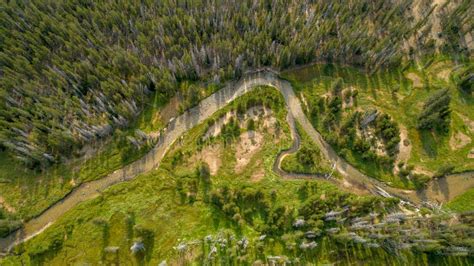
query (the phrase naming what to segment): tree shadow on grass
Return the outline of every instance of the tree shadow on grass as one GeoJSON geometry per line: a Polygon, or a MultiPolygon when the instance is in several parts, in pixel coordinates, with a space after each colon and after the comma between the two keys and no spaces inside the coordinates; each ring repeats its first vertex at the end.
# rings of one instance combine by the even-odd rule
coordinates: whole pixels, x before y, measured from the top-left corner
{"type": "Polygon", "coordinates": [[[138,254],[137,259],[140,263],[141,265],[145,265],[148,264],[152,257],[153,252],[154,248],[154,242],[155,236],[154,231],[146,227],[140,225],[136,225],[134,229],[136,237],[142,241],[144,245],[145,249],[142,253],[138,254]]]}
{"type": "Polygon", "coordinates": [[[423,149],[428,156],[432,158],[433,158],[437,157],[438,153],[437,141],[434,135],[435,134],[430,131],[426,130],[421,130],[423,131],[419,131],[420,141],[421,139],[423,149]]]}
{"type": "Polygon", "coordinates": [[[234,221],[229,217],[221,210],[218,207],[214,206],[209,206],[210,210],[212,214],[213,227],[215,231],[219,231],[219,229],[228,228],[232,229],[237,235],[239,235],[243,234],[242,228],[238,223],[234,221]]]}

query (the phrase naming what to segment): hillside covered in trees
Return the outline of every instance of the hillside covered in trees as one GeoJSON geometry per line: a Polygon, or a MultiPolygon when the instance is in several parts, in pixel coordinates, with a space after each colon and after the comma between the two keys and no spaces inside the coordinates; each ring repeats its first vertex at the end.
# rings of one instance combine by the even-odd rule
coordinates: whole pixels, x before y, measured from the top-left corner
{"type": "Polygon", "coordinates": [[[397,64],[416,57],[425,57],[437,52],[461,60],[472,55],[473,6],[470,0],[449,1],[440,6],[427,0],[413,1],[268,1],[194,1],[190,0],[144,1],[2,1],[0,5],[0,150],[7,150],[10,155],[32,167],[43,167],[70,157],[83,145],[108,136],[117,128],[125,128],[142,109],[150,92],[158,92],[165,101],[180,92],[178,82],[185,80],[196,80],[217,83],[239,76],[247,70],[268,66],[281,69],[314,61],[333,61],[361,66],[371,71],[385,65],[397,64]]]}

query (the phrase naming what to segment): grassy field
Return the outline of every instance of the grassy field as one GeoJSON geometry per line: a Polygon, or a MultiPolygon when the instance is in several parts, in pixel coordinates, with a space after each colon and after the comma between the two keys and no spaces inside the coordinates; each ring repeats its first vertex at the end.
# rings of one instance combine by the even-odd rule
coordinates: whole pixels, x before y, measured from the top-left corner
{"type": "MultiPolygon", "coordinates": [[[[382,70],[371,75],[353,67],[323,64],[318,64],[286,72],[282,76],[290,81],[300,97],[307,102],[328,93],[332,83],[337,78],[342,78],[344,88],[352,87],[358,91],[357,99],[353,107],[344,110],[344,115],[349,115],[356,110],[363,111],[375,108],[390,115],[398,124],[406,128],[412,147],[408,162],[409,165],[413,165],[417,171],[430,176],[443,166],[450,165],[455,167],[455,171],[464,171],[474,169],[474,159],[468,159],[469,152],[474,146],[472,141],[461,147],[453,147],[449,141],[462,133],[471,141],[474,137],[474,132],[469,127],[469,123],[474,121],[474,97],[462,93],[456,86],[450,71],[457,68],[450,62],[439,59],[422,66],[409,66],[402,68],[382,70]],[[452,98],[451,103],[452,115],[450,131],[448,135],[444,135],[426,131],[422,132],[416,129],[416,122],[424,101],[436,88],[449,88],[452,98]]],[[[346,157],[349,162],[367,174],[390,183],[395,186],[413,188],[413,184],[402,180],[391,171],[374,163],[363,161],[357,154],[349,152],[346,157]]],[[[314,124],[321,132],[325,131],[320,122],[314,124]]]]}
{"type": "Polygon", "coordinates": [[[461,212],[474,211],[474,188],[472,188],[465,193],[457,197],[448,203],[445,207],[456,212],[461,212]]]}
{"type": "MultiPolygon", "coordinates": [[[[183,260],[194,260],[202,255],[198,246],[193,254],[186,258],[181,258],[175,248],[179,243],[202,239],[208,235],[214,235],[228,229],[239,239],[244,236],[250,239],[257,238],[261,234],[249,225],[239,226],[219,210],[205,203],[199,197],[195,202],[182,204],[175,188],[178,177],[162,169],[140,177],[136,180],[115,186],[98,198],[80,205],[63,217],[47,230],[18,249],[21,255],[8,258],[2,264],[7,265],[22,262],[26,264],[41,263],[51,265],[118,262],[122,265],[138,264],[138,259],[131,255],[129,248],[138,237],[146,240],[147,248],[144,258],[146,264],[155,265],[164,260],[177,263],[183,260]],[[117,254],[107,254],[104,249],[111,246],[120,248],[117,254]],[[145,238],[143,231],[148,232],[145,238]]],[[[267,193],[271,190],[276,192],[278,196],[276,204],[287,204],[296,208],[302,203],[298,197],[298,189],[304,181],[283,182],[279,180],[249,184],[239,178],[239,186],[250,186],[254,189],[261,189],[267,193]]],[[[338,188],[321,182],[319,193],[330,193],[338,188]]],[[[275,242],[266,253],[282,252],[281,243],[275,242]]],[[[236,183],[224,180],[217,180],[213,186],[236,183]]]]}

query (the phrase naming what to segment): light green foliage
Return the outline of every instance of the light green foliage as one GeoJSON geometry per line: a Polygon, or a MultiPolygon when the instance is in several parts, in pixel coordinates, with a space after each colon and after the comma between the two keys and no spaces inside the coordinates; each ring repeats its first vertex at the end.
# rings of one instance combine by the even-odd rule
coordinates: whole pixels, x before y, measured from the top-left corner
{"type": "Polygon", "coordinates": [[[474,199],[474,189],[470,188],[472,189],[469,190],[465,193],[457,197],[447,204],[446,207],[447,208],[454,211],[459,212],[464,212],[473,211],[474,209],[474,203],[473,205],[474,199]]]}

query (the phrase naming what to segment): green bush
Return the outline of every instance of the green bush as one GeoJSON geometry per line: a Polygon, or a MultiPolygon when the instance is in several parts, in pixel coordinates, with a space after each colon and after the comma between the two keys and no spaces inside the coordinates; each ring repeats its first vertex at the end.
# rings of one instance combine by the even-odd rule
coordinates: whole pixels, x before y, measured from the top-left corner
{"type": "Polygon", "coordinates": [[[247,125],[247,130],[252,131],[250,130],[255,130],[255,121],[253,119],[249,119],[247,125]]]}
{"type": "Polygon", "coordinates": [[[450,113],[451,115],[450,104],[451,98],[450,93],[448,89],[441,89],[436,91],[428,98],[424,104],[422,111],[418,117],[417,128],[423,130],[428,130],[435,129],[439,130],[443,132],[448,132],[450,123],[450,113]]]}
{"type": "Polygon", "coordinates": [[[455,167],[450,165],[443,165],[445,166],[441,166],[433,176],[433,178],[438,178],[443,177],[450,174],[454,171],[455,167]]]}
{"type": "Polygon", "coordinates": [[[431,178],[425,175],[419,174],[414,174],[412,178],[413,183],[415,187],[415,188],[420,189],[424,188],[431,179],[431,178]]]}
{"type": "Polygon", "coordinates": [[[316,154],[319,152],[315,149],[311,147],[307,146],[304,146],[300,148],[296,154],[297,160],[302,164],[306,166],[313,166],[315,163],[314,159],[316,154]]]}
{"type": "Polygon", "coordinates": [[[395,121],[391,119],[391,117],[387,114],[383,114],[378,116],[375,122],[376,133],[380,136],[385,143],[385,147],[387,151],[390,156],[395,156],[398,151],[397,147],[400,141],[400,131],[398,126],[395,121]]]}

